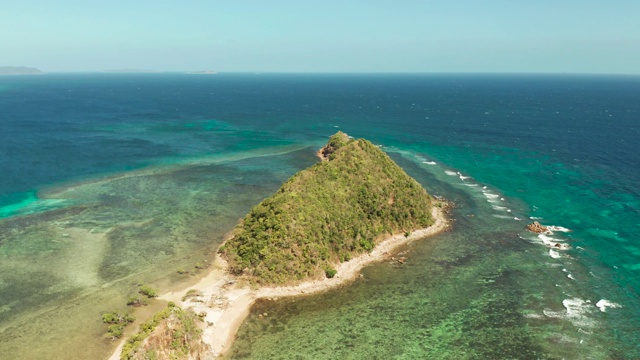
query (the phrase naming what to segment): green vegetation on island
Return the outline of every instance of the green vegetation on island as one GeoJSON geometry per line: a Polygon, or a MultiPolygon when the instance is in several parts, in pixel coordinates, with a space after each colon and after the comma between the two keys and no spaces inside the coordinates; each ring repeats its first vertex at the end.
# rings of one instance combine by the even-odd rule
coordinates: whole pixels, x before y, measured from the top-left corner
{"type": "Polygon", "coordinates": [[[166,308],[153,316],[152,318],[140,325],[140,331],[125,342],[120,357],[124,360],[161,359],[198,359],[205,358],[205,354],[209,353],[209,346],[202,341],[201,317],[189,309],[185,310],[170,302],[166,308]]]}
{"type": "Polygon", "coordinates": [[[143,295],[147,297],[148,298],[153,298],[158,296],[158,294],[156,290],[147,285],[139,285],[139,288],[138,293],[143,295]]]}
{"type": "Polygon", "coordinates": [[[341,131],[330,138],[328,144],[318,153],[324,160],[298,173],[285,182],[278,192],[255,206],[236,227],[219,251],[225,256],[233,273],[244,276],[260,284],[283,284],[311,277],[336,276],[334,265],[348,260],[359,253],[371,251],[377,242],[393,234],[406,233],[433,225],[431,214],[432,200],[420,184],[409,176],[380,149],[365,139],[351,139],[341,131]]]}
{"type": "Polygon", "coordinates": [[[102,316],[102,322],[108,325],[107,332],[107,336],[112,339],[116,339],[122,337],[124,329],[126,325],[135,321],[134,317],[126,313],[111,312],[109,313],[104,313],[102,316]]]}

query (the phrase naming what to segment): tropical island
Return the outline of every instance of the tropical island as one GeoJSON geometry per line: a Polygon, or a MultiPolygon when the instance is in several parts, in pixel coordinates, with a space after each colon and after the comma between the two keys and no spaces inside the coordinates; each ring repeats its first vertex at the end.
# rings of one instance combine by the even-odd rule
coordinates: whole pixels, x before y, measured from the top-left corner
{"type": "Polygon", "coordinates": [[[24,75],[43,74],[43,72],[37,68],[20,66],[0,66],[0,75],[24,75]]]}
{"type": "Polygon", "coordinates": [[[227,351],[238,328],[256,299],[303,295],[327,290],[356,279],[361,269],[370,263],[387,259],[403,262],[394,258],[391,251],[398,246],[444,230],[448,226],[444,214],[445,203],[430,196],[419,183],[408,175],[378,147],[364,139],[354,139],[338,131],[318,153],[321,161],[287,180],[277,192],[257,205],[243,218],[218,249],[219,254],[210,274],[195,285],[183,291],[164,294],[160,298],[169,302],[167,308],[142,325],[140,332],[119,346],[111,359],[142,359],[152,353],[152,358],[214,358],[227,351]]]}

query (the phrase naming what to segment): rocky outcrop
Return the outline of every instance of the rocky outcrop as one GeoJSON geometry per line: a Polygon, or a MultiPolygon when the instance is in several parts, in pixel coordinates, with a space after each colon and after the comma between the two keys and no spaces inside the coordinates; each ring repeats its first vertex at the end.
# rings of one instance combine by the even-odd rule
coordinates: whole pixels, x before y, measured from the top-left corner
{"type": "Polygon", "coordinates": [[[545,233],[549,231],[547,227],[542,225],[537,221],[534,221],[534,222],[528,225],[527,228],[528,230],[533,232],[536,233],[545,233]]]}
{"type": "Polygon", "coordinates": [[[327,161],[331,159],[331,155],[337,151],[340,148],[349,143],[350,139],[348,135],[340,131],[332,136],[327,144],[317,152],[317,156],[323,161],[327,161]]]}

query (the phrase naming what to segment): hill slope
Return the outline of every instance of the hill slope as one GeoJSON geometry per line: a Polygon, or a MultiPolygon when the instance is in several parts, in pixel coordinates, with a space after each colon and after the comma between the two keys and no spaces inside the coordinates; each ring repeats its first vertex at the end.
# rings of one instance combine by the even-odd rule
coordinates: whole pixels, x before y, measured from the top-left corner
{"type": "Polygon", "coordinates": [[[284,183],[277,193],[256,205],[236,227],[220,251],[228,259],[230,270],[263,284],[282,284],[311,277],[334,276],[333,264],[348,260],[358,253],[370,251],[378,241],[390,235],[427,227],[433,223],[431,216],[431,198],[423,188],[388,157],[381,149],[364,139],[354,140],[339,132],[331,137],[328,144],[319,152],[326,160],[298,173],[284,183]]]}

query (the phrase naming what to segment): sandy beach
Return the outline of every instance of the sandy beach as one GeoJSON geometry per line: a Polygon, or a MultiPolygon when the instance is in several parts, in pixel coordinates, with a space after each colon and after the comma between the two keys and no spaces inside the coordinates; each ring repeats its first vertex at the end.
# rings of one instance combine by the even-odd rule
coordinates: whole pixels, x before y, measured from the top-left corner
{"type": "MultiPolygon", "coordinates": [[[[435,221],[433,225],[427,228],[414,231],[408,236],[401,234],[392,236],[378,243],[370,253],[363,254],[336,266],[337,274],[332,278],[325,278],[318,280],[305,281],[295,286],[251,288],[248,284],[244,284],[226,271],[227,265],[223,258],[217,257],[210,273],[196,284],[182,290],[163,294],[160,299],[173,302],[184,308],[192,308],[196,313],[204,315],[205,326],[202,339],[210,346],[215,357],[222,355],[230,348],[238,329],[248,314],[252,304],[259,298],[269,298],[274,299],[284,297],[307,295],[326,291],[354,280],[358,277],[362,268],[369,264],[390,258],[394,249],[404,244],[430,236],[445,230],[449,226],[443,209],[434,206],[432,213],[435,221]],[[183,299],[187,292],[191,292],[193,296],[183,299]]],[[[108,360],[118,360],[123,341],[108,360]]]]}

